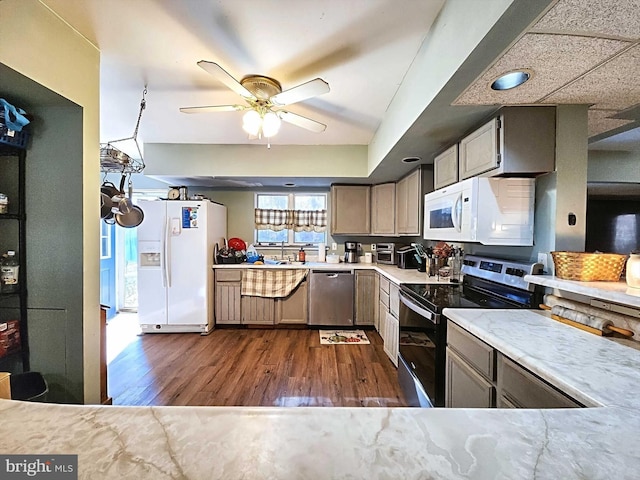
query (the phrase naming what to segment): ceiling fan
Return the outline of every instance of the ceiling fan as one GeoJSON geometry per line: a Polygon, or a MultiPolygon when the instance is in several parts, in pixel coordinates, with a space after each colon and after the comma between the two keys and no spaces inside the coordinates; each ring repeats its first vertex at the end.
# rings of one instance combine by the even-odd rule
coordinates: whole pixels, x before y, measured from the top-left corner
{"type": "Polygon", "coordinates": [[[249,75],[238,81],[216,63],[202,60],[196,64],[206,71],[229,88],[243,97],[247,105],[222,105],[179,108],[182,113],[203,113],[247,110],[243,117],[243,128],[249,135],[259,138],[263,136],[269,138],[276,134],[280,128],[281,120],[316,133],[324,132],[326,125],[316,121],[280,108],[295,103],[326,93],[330,91],[328,83],[319,78],[307,82],[284,91],[278,81],[270,77],[258,75],[249,75]]]}

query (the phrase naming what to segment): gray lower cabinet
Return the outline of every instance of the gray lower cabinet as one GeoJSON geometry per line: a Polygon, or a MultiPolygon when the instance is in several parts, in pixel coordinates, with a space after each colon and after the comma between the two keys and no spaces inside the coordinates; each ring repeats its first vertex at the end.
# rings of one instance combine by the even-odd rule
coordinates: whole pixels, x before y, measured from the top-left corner
{"type": "Polygon", "coordinates": [[[306,325],[308,320],[308,284],[307,280],[303,280],[293,291],[289,296],[275,299],[275,323],[285,325],[306,325]]]}
{"type": "Polygon", "coordinates": [[[379,274],[372,270],[357,270],[355,274],[356,288],[356,296],[355,325],[367,325],[372,326],[376,324],[376,316],[378,315],[379,299],[379,287],[378,283],[379,274]]]}
{"type": "Polygon", "coordinates": [[[454,323],[449,321],[447,328],[446,375],[445,406],[456,408],[530,408],[534,409],[583,407],[584,406],[537,376],[454,323]]]}
{"type": "Polygon", "coordinates": [[[490,408],[495,407],[495,401],[496,391],[495,386],[464,360],[454,352],[451,348],[447,347],[446,356],[446,380],[445,403],[446,407],[453,408],[490,408]]]}
{"type": "Polygon", "coordinates": [[[584,406],[557,389],[502,354],[498,354],[498,408],[578,408],[584,406]]]}
{"type": "Polygon", "coordinates": [[[455,408],[490,408],[495,407],[496,388],[495,350],[491,347],[452,322],[448,322],[447,331],[448,343],[446,357],[445,406],[455,408]]]}
{"type": "Polygon", "coordinates": [[[227,324],[241,324],[241,286],[242,272],[238,270],[230,270],[216,269],[215,274],[215,323],[220,325],[227,324]]]}
{"type": "Polygon", "coordinates": [[[242,324],[249,325],[275,325],[275,300],[272,298],[257,297],[249,296],[242,296],[241,303],[241,312],[242,324]]]}

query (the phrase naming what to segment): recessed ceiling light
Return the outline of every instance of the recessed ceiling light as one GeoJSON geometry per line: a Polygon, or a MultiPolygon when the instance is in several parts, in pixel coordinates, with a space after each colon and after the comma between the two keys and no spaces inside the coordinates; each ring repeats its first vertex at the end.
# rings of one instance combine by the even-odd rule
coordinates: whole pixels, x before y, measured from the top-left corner
{"type": "Polygon", "coordinates": [[[422,159],[419,157],[406,157],[402,159],[403,164],[404,163],[413,163],[418,162],[422,159]]]}
{"type": "Polygon", "coordinates": [[[284,186],[287,187],[294,187],[297,185],[294,183],[288,182],[290,183],[285,183],[284,186]]]}
{"type": "Polygon", "coordinates": [[[508,90],[517,87],[521,85],[531,78],[531,72],[524,70],[519,70],[510,72],[496,79],[491,85],[491,89],[500,91],[504,90],[508,90]]]}

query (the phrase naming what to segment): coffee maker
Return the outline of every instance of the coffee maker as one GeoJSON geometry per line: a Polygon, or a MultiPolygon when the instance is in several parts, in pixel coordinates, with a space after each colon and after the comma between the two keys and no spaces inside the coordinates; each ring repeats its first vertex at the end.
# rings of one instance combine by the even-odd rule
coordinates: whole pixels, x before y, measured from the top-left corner
{"type": "Polygon", "coordinates": [[[345,255],[344,259],[345,263],[358,263],[358,246],[357,242],[346,241],[345,244],[345,255]]]}

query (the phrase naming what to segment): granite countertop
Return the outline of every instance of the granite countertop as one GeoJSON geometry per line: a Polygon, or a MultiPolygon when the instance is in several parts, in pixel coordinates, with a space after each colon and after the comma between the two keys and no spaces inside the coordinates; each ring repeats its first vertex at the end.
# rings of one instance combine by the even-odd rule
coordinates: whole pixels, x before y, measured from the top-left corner
{"type": "Polygon", "coordinates": [[[127,407],[58,405],[0,400],[0,452],[7,454],[79,454],[79,478],[186,479],[327,479],[344,478],[389,479],[394,478],[473,479],[636,479],[640,461],[640,450],[636,443],[640,426],[637,399],[640,394],[640,352],[559,323],[536,311],[448,309],[445,313],[458,324],[587,405],[594,408],[541,410],[369,408],[173,407],[127,407]]]}
{"type": "Polygon", "coordinates": [[[423,284],[450,283],[449,280],[438,280],[438,277],[429,277],[426,273],[413,269],[401,269],[393,265],[358,263],[345,263],[333,264],[322,262],[307,262],[303,264],[261,265],[256,265],[247,263],[235,264],[219,264],[213,265],[213,269],[245,269],[249,268],[266,269],[277,268],[275,269],[282,269],[345,270],[373,270],[383,275],[396,284],[408,283],[423,284]]]}

